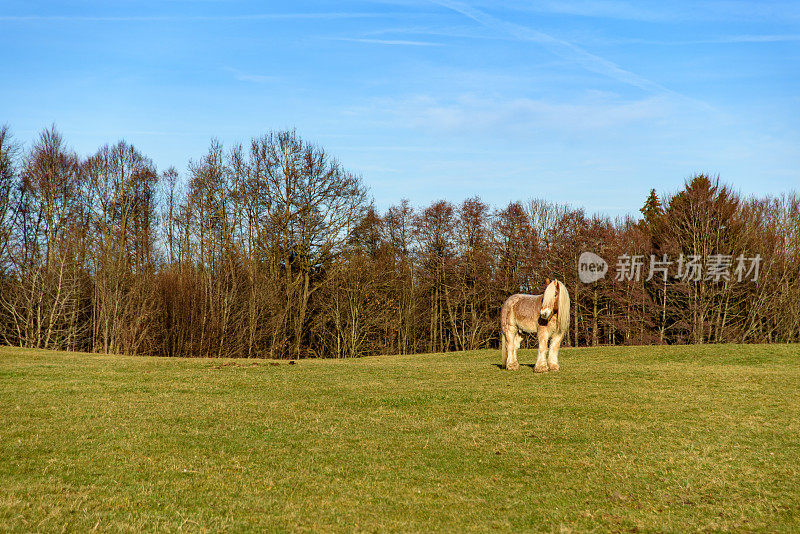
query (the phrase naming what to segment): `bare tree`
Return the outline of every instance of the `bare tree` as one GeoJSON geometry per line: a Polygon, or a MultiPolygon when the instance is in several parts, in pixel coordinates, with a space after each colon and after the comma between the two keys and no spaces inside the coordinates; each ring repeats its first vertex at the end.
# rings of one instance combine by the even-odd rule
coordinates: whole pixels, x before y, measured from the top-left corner
{"type": "Polygon", "coordinates": [[[92,343],[94,350],[106,353],[139,353],[146,349],[152,336],[149,331],[154,316],[155,298],[149,279],[154,267],[156,201],[155,197],[158,175],[152,162],[129,144],[121,142],[103,147],[85,163],[84,170],[88,192],[87,205],[91,222],[92,275],[94,280],[93,297],[92,343]]]}
{"type": "Polygon", "coordinates": [[[17,191],[18,193],[17,159],[21,151],[20,146],[13,138],[10,129],[7,125],[1,125],[0,130],[0,281],[7,274],[11,264],[9,253],[11,234],[18,206],[17,191]]]}
{"type": "Polygon", "coordinates": [[[10,318],[16,337],[22,345],[29,347],[77,349],[81,330],[80,266],[78,262],[83,244],[85,191],[78,157],[67,149],[61,135],[52,127],[42,133],[24,159],[20,186],[19,213],[14,230],[14,242],[10,256],[17,279],[14,290],[3,296],[3,305],[10,318]]]}
{"type": "Polygon", "coordinates": [[[287,323],[292,355],[300,356],[306,332],[310,298],[325,282],[329,269],[336,266],[332,260],[343,252],[353,230],[363,217],[367,206],[366,193],[359,177],[343,169],[339,163],[321,148],[304,141],[293,131],[285,131],[270,134],[255,142],[255,150],[264,154],[263,180],[269,198],[268,223],[275,232],[280,262],[284,275],[285,305],[288,312],[287,323]]]}
{"type": "Polygon", "coordinates": [[[415,336],[416,322],[414,318],[415,314],[417,287],[415,276],[415,263],[412,254],[415,215],[414,210],[407,199],[403,199],[399,205],[389,208],[384,218],[382,228],[383,234],[382,239],[387,245],[387,260],[391,268],[389,285],[390,297],[396,303],[397,319],[397,328],[393,345],[396,352],[402,354],[413,352],[417,336],[415,336]]]}
{"type": "Polygon", "coordinates": [[[0,338],[7,343],[11,343],[16,340],[13,329],[9,328],[13,318],[6,315],[9,310],[3,305],[6,300],[13,290],[13,278],[15,273],[12,271],[13,261],[11,257],[12,233],[19,207],[19,188],[17,172],[18,158],[21,150],[19,144],[15,142],[8,126],[3,124],[0,128],[0,338]]]}

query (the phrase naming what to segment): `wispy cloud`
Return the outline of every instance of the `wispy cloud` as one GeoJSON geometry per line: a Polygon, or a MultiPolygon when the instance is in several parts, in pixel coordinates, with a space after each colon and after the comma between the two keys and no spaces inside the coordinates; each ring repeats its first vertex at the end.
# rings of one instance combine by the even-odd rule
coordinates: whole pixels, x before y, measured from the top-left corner
{"type": "MultiPolygon", "coordinates": [[[[593,36],[583,31],[578,38],[573,38],[573,45],[575,40],[584,45],[648,44],[659,45],[679,45],[745,43],[795,42],[800,41],[800,34],[762,34],[722,35],[700,39],[683,39],[663,40],[619,36],[607,37],[599,35],[593,36]]],[[[454,38],[504,40],[518,40],[515,36],[497,32],[491,33],[487,31],[489,27],[482,25],[480,27],[459,25],[445,26],[417,25],[413,26],[400,26],[381,28],[364,32],[363,35],[374,37],[381,36],[434,36],[454,38]]],[[[519,8],[524,11],[534,11],[533,7],[526,5],[519,8]]],[[[541,6],[537,3],[530,6],[541,6]]],[[[557,4],[562,7],[562,2],[557,4]]]]}
{"type": "Polygon", "coordinates": [[[279,80],[279,77],[266,75],[246,73],[239,70],[230,67],[226,67],[226,70],[232,73],[235,79],[240,81],[256,83],[266,83],[273,82],[279,80]]]}
{"type": "Polygon", "coordinates": [[[612,45],[643,45],[670,46],[686,46],[710,44],[734,44],[796,42],[800,41],[800,34],[784,34],[782,35],[725,35],[704,39],[678,40],[663,40],[640,38],[612,37],[587,37],[581,41],[585,44],[589,44],[605,46],[612,45]]]}
{"type": "Polygon", "coordinates": [[[320,13],[271,13],[231,15],[188,16],[168,15],[116,16],[51,15],[0,15],[0,22],[57,22],[61,21],[78,22],[147,22],[170,21],[242,21],[267,20],[334,19],[396,17],[404,16],[404,13],[361,13],[339,12],[324,12],[320,13]]]}
{"type": "MultiPolygon", "coordinates": [[[[772,0],[768,2],[750,2],[738,0],[696,0],[682,4],[673,2],[649,2],[618,0],[539,0],[535,2],[524,0],[513,2],[505,2],[504,7],[532,13],[563,15],[592,18],[649,22],[657,22],[732,20],[797,20],[800,16],[800,7],[795,0],[772,0]]],[[[477,5],[487,8],[497,5],[490,0],[478,0],[477,5]]]]}
{"type": "Polygon", "coordinates": [[[510,37],[500,36],[486,32],[485,28],[481,27],[477,29],[475,27],[459,26],[443,27],[421,26],[408,26],[404,27],[399,27],[383,28],[364,32],[364,35],[374,36],[387,35],[415,35],[436,36],[456,38],[479,39],[510,40],[510,37]]]}
{"type": "Polygon", "coordinates": [[[669,96],[657,95],[631,101],[622,101],[615,96],[596,92],[587,92],[585,96],[577,101],[565,102],[531,98],[497,99],[466,95],[451,99],[443,99],[425,95],[406,98],[387,98],[373,100],[370,106],[351,110],[352,115],[360,116],[370,120],[425,132],[437,132],[441,134],[480,135],[490,132],[494,135],[512,137],[553,134],[596,135],[596,131],[607,131],[633,125],[651,125],[674,119],[680,112],[680,107],[669,96]]]}
{"type": "Polygon", "coordinates": [[[719,43],[757,43],[780,42],[793,42],[800,41],[800,34],[795,34],[793,35],[740,35],[724,36],[714,39],[693,41],[687,41],[686,44],[719,43]]]}
{"type": "Polygon", "coordinates": [[[450,0],[433,0],[436,3],[470,18],[484,26],[514,37],[518,40],[538,43],[560,57],[578,64],[587,70],[639,88],[646,91],[654,93],[679,95],[675,92],[655,82],[622,68],[614,63],[596,55],[592,54],[572,43],[552,36],[543,32],[514,23],[506,22],[463,3],[450,0]]]}
{"type": "Polygon", "coordinates": [[[623,68],[613,62],[589,52],[571,42],[557,38],[548,34],[522,25],[501,20],[461,2],[450,0],[432,0],[437,4],[457,12],[476,21],[480,24],[501,33],[512,36],[520,41],[534,42],[542,45],[552,53],[561,58],[579,65],[588,71],[593,72],[638,88],[649,93],[676,97],[698,108],[708,111],[713,111],[712,107],[706,103],[679,93],[660,84],[623,68]]]}
{"type": "Polygon", "coordinates": [[[597,18],[604,18],[647,21],[659,21],[677,18],[678,16],[674,9],[658,9],[658,5],[647,6],[640,2],[633,3],[616,0],[611,1],[605,0],[548,0],[550,1],[526,2],[515,7],[531,12],[550,13],[597,18]]]}
{"type": "Polygon", "coordinates": [[[425,41],[409,40],[370,39],[372,38],[346,38],[342,37],[338,38],[332,36],[329,40],[353,42],[384,45],[401,46],[443,46],[445,44],[425,41]]]}

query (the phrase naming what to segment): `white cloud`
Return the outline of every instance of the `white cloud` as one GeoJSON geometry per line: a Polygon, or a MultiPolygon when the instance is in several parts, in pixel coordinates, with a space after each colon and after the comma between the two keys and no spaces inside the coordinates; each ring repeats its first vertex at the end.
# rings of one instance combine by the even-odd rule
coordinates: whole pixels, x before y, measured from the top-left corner
{"type": "Polygon", "coordinates": [[[460,135],[491,133],[498,136],[521,136],[558,133],[589,134],[629,125],[647,125],[675,117],[680,105],[667,96],[651,96],[629,101],[622,101],[607,93],[587,92],[585,97],[575,102],[560,102],[527,98],[500,99],[463,95],[453,99],[439,99],[425,95],[397,99],[391,98],[375,99],[370,106],[349,110],[355,115],[396,127],[400,126],[418,131],[460,135]]]}

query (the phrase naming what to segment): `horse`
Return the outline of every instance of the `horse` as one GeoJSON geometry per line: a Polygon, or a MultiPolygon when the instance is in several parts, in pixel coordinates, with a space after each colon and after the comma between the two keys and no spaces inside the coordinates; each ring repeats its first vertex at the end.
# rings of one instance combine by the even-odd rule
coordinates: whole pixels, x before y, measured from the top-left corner
{"type": "Polygon", "coordinates": [[[559,370],[558,353],[563,336],[567,333],[570,319],[570,300],[566,286],[560,281],[547,279],[547,285],[543,295],[513,294],[502,305],[500,316],[501,336],[502,367],[511,370],[518,370],[517,350],[521,343],[523,333],[538,333],[538,356],[534,369],[536,373],[559,370]]]}

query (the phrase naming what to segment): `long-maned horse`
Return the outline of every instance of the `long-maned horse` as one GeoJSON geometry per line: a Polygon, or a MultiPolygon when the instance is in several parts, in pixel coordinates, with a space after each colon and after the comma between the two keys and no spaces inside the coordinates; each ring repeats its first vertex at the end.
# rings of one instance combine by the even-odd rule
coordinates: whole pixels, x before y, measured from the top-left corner
{"type": "Polygon", "coordinates": [[[522,340],[522,333],[538,333],[538,356],[534,369],[537,373],[559,370],[558,353],[561,341],[568,330],[570,318],[570,299],[566,287],[561,281],[548,279],[544,295],[514,294],[507,299],[500,310],[502,364],[506,369],[519,370],[517,351],[522,340]]]}

